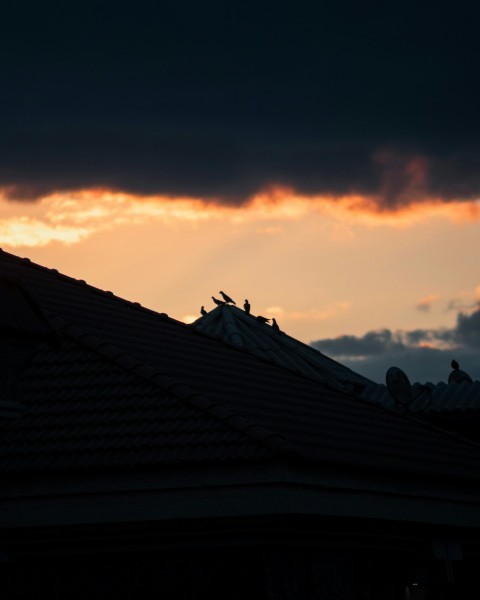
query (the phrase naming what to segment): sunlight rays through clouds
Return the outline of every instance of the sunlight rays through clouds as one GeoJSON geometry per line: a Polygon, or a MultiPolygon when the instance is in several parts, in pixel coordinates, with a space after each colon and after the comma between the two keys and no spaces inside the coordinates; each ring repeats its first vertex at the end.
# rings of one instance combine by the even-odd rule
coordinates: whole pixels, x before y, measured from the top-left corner
{"type": "Polygon", "coordinates": [[[478,283],[480,216],[478,202],[424,202],[396,208],[395,212],[381,209],[375,199],[358,196],[305,196],[286,189],[272,188],[258,194],[242,205],[219,204],[195,198],[155,196],[144,197],[103,189],[56,193],[32,202],[0,199],[0,245],[5,249],[68,274],[181,319],[194,320],[202,304],[211,311],[211,295],[225,288],[239,302],[248,296],[256,313],[276,317],[284,331],[306,342],[346,333],[354,335],[383,326],[393,329],[453,327],[456,311],[475,302],[465,291],[478,283]]]}

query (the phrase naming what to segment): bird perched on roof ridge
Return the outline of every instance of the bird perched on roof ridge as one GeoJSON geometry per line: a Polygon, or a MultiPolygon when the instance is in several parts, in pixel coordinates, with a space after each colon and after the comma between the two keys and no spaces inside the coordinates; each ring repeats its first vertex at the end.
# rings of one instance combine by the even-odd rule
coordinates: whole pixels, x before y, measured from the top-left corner
{"type": "Polygon", "coordinates": [[[226,294],[222,291],[219,292],[223,299],[225,303],[231,303],[235,305],[236,305],[235,301],[232,299],[226,294]]]}
{"type": "Polygon", "coordinates": [[[212,299],[215,304],[219,306],[221,306],[225,304],[226,303],[222,301],[217,299],[216,298],[212,296],[212,299]]]}
{"type": "Polygon", "coordinates": [[[246,314],[250,314],[250,310],[251,306],[247,299],[245,299],[244,306],[244,310],[246,314]]]}
{"type": "Polygon", "coordinates": [[[272,318],[272,323],[271,327],[273,328],[275,332],[280,333],[281,333],[281,331],[277,323],[275,318],[272,318]]]}
{"type": "Polygon", "coordinates": [[[203,317],[204,316],[208,314],[209,313],[205,310],[204,306],[201,306],[201,310],[200,311],[203,317]]]}
{"type": "Polygon", "coordinates": [[[271,320],[262,316],[259,315],[255,317],[257,321],[264,324],[271,320]]]}

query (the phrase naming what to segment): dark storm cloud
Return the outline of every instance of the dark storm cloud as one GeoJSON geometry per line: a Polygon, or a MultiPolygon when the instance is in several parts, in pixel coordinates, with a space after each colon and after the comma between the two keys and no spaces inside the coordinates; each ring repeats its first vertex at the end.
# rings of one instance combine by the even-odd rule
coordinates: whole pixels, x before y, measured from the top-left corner
{"type": "Polygon", "coordinates": [[[402,354],[394,355],[381,355],[373,357],[368,357],[361,361],[348,359],[341,362],[350,368],[379,383],[384,383],[387,370],[394,365],[400,368],[407,374],[410,381],[424,383],[430,381],[436,383],[441,381],[446,382],[451,371],[451,360],[454,359],[458,361],[462,370],[466,371],[474,380],[480,380],[480,350],[472,348],[466,349],[462,348],[451,350],[442,350],[424,347],[406,349],[402,354]]]}
{"type": "Polygon", "coordinates": [[[456,340],[456,329],[439,328],[441,329],[419,329],[402,332],[402,337],[404,338],[406,346],[415,346],[423,343],[432,344],[439,342],[443,342],[451,344],[454,344],[456,340]]]}
{"type": "Polygon", "coordinates": [[[458,315],[456,331],[456,338],[457,342],[465,346],[478,347],[480,348],[480,308],[470,315],[468,315],[461,313],[458,315]]]}
{"type": "Polygon", "coordinates": [[[360,357],[378,355],[387,352],[397,352],[402,351],[405,347],[401,339],[388,329],[384,329],[379,331],[371,331],[360,337],[348,335],[341,336],[333,339],[326,339],[315,342],[312,345],[324,352],[333,356],[337,356],[360,357]]]}
{"type": "Polygon", "coordinates": [[[406,371],[411,380],[430,381],[447,380],[450,370],[450,363],[453,357],[460,362],[462,368],[470,373],[473,378],[480,379],[480,307],[471,314],[459,313],[455,328],[425,329],[392,332],[388,329],[367,332],[364,336],[352,336],[346,335],[336,338],[319,340],[311,343],[315,348],[328,355],[341,361],[351,368],[379,382],[383,382],[386,371],[390,366],[397,366],[406,371]],[[447,349],[435,348],[436,345],[447,345],[447,349]]]}
{"type": "Polygon", "coordinates": [[[0,185],[9,187],[11,197],[32,198],[52,190],[103,185],[143,194],[162,193],[211,197],[227,202],[240,202],[271,183],[291,186],[304,193],[377,193],[386,208],[430,197],[470,199],[480,191],[480,153],[478,107],[478,9],[472,7],[385,3],[367,6],[360,3],[302,3],[282,9],[278,3],[182,3],[140,1],[135,3],[109,2],[22,5],[13,2],[3,9],[0,60],[2,87],[0,95],[0,185]]]}

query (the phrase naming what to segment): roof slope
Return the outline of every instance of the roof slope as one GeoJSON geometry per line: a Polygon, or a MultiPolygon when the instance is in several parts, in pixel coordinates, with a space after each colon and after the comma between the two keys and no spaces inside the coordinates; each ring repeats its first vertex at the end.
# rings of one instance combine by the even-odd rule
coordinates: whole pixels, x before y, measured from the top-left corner
{"type": "Polygon", "coordinates": [[[257,321],[255,316],[248,314],[237,307],[225,304],[216,308],[193,323],[191,327],[214,338],[219,339],[232,346],[272,363],[304,376],[329,385],[337,389],[362,389],[373,382],[323,354],[319,351],[266,324],[257,321]]]}
{"type": "Polygon", "coordinates": [[[142,465],[237,461],[268,458],[274,454],[271,448],[246,430],[248,426],[233,426],[222,414],[216,415],[183,398],[179,398],[173,384],[170,390],[165,389],[138,368],[130,370],[79,342],[64,338],[60,347],[41,345],[23,376],[17,391],[25,410],[20,418],[0,420],[0,471],[7,472],[109,467],[142,465]]]}
{"type": "MultiPolygon", "coordinates": [[[[458,383],[453,381],[449,383],[441,382],[436,384],[429,382],[422,384],[417,382],[412,385],[412,400],[408,405],[408,410],[414,413],[422,412],[461,411],[480,409],[480,381],[469,382],[465,381],[458,383]]],[[[385,385],[372,383],[362,391],[362,397],[378,405],[391,409],[395,409],[395,402],[385,385]]]]}
{"type": "MultiPolygon", "coordinates": [[[[206,336],[193,328],[47,269],[2,252],[0,256],[0,273],[16,275],[57,329],[71,340],[95,350],[127,371],[133,369],[117,357],[127,354],[147,378],[158,375],[159,399],[152,401],[154,392],[135,388],[133,380],[120,386],[100,372],[90,398],[77,398],[79,403],[85,402],[85,413],[88,420],[88,407],[109,405],[109,426],[115,428],[114,422],[127,404],[132,411],[138,398],[144,397],[148,407],[158,402],[172,402],[167,397],[173,390],[176,398],[223,420],[231,436],[231,428],[246,432],[248,440],[254,439],[275,452],[286,450],[282,441],[308,460],[419,473],[430,475],[479,477],[480,455],[477,446],[456,440],[406,418],[399,417],[348,394],[328,389],[317,381],[298,375],[206,336]],[[130,399],[118,395],[124,387],[132,390],[130,399]],[[93,400],[102,385],[106,385],[103,399],[93,400]],[[257,429],[248,429],[253,422],[257,429]]],[[[49,371],[40,370],[29,394],[34,405],[34,386],[44,386],[43,398],[68,398],[70,381],[81,387],[84,376],[94,368],[84,355],[79,364],[85,364],[82,373],[69,372],[63,379],[61,373],[74,359],[73,353],[65,366],[55,354],[46,356],[50,362],[49,371]],[[63,392],[55,392],[55,380],[63,381],[63,392]]],[[[103,447],[103,432],[91,423],[85,430],[84,444],[91,444],[105,457],[112,449],[103,447]]],[[[235,456],[225,453],[231,437],[224,437],[209,421],[213,438],[227,460],[235,456]]],[[[32,435],[42,436],[48,414],[40,415],[38,421],[32,420],[32,435]]],[[[141,446],[146,457],[158,434],[144,423],[148,444],[141,446]]],[[[178,419],[179,430],[172,429],[172,446],[181,445],[182,436],[187,433],[178,419]]],[[[199,432],[191,447],[202,448],[203,433],[199,432]]],[[[155,448],[157,464],[162,464],[164,454],[155,448]]],[[[158,406],[158,428],[164,418],[158,406]]],[[[47,450],[55,442],[50,439],[43,442],[47,450]]],[[[193,451],[181,460],[195,460],[193,451]]],[[[252,443],[238,437],[234,444],[252,443]]],[[[29,452],[40,452],[40,446],[31,446],[29,452]]],[[[22,440],[17,436],[12,444],[21,446],[22,440]]],[[[252,447],[250,456],[260,451],[258,446],[252,447]]],[[[130,446],[124,460],[134,448],[130,446]]]]}

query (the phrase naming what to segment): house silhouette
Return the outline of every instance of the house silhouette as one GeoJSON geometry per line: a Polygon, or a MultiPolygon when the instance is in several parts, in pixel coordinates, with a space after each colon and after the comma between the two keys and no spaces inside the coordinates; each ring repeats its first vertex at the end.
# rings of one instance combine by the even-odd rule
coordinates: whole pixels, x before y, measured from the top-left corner
{"type": "Polygon", "coordinates": [[[363,397],[370,382],[327,358],[315,357],[292,341],[290,351],[319,361],[318,376],[302,370],[282,342],[280,351],[270,326],[254,321],[247,323],[249,344],[226,343],[219,331],[231,331],[231,319],[243,319],[238,308],[219,306],[217,333],[190,326],[72,278],[2,251],[0,257],[1,396],[0,401],[0,558],[3,598],[148,598],[152,593],[170,599],[278,599],[467,597],[467,590],[476,585],[480,546],[480,446],[406,414],[400,415],[363,397]],[[251,351],[251,338],[264,355],[251,351]]]}

